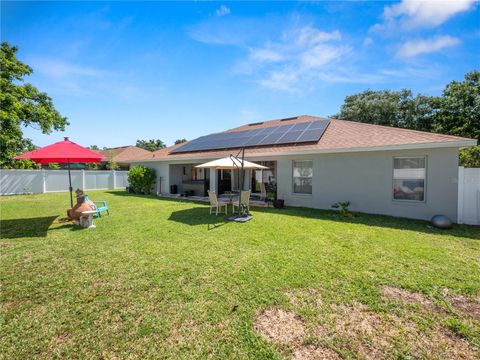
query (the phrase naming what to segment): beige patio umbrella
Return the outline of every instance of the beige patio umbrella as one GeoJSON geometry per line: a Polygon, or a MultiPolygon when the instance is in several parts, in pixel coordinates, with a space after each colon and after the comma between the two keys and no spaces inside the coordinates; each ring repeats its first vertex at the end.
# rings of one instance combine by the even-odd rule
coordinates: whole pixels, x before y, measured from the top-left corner
{"type": "MultiPolygon", "coordinates": [[[[194,166],[197,168],[211,168],[219,170],[229,170],[242,169],[242,160],[234,156],[230,156],[232,157],[227,157],[215,160],[200,165],[194,166]]],[[[255,170],[268,169],[268,167],[245,160],[243,160],[243,170],[255,170]]]]}

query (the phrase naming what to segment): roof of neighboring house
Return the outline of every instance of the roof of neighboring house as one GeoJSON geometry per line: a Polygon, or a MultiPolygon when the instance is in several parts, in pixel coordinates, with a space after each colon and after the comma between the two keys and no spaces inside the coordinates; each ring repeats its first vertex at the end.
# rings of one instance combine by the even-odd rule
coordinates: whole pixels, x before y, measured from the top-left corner
{"type": "MultiPolygon", "coordinates": [[[[331,119],[330,124],[318,142],[250,147],[244,149],[248,156],[274,156],[300,153],[305,154],[309,153],[381,150],[408,148],[449,147],[462,147],[476,144],[476,140],[461,137],[411,130],[336,119],[331,119]]],[[[141,160],[169,160],[213,158],[227,156],[239,149],[231,149],[178,153],[170,154],[171,151],[185,144],[183,143],[158,150],[141,160]]],[[[288,121],[289,124],[309,121],[327,119],[321,117],[305,115],[292,118],[273,120],[243,125],[224,132],[228,132],[248,130],[283,125],[288,121]]]]}
{"type": "Polygon", "coordinates": [[[136,146],[129,145],[126,146],[110,148],[98,151],[97,152],[105,156],[107,161],[113,161],[119,163],[128,163],[132,161],[143,159],[147,157],[152,156],[153,153],[147,150],[140,148],[136,146]]]}

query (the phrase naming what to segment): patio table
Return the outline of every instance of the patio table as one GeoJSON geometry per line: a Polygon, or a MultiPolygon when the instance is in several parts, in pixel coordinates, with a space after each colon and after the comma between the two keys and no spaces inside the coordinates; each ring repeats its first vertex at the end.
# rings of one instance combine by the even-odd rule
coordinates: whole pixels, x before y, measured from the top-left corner
{"type": "Polygon", "coordinates": [[[79,221],[79,225],[83,227],[91,228],[95,228],[96,227],[94,224],[93,219],[93,215],[97,213],[97,211],[93,210],[91,211],[83,211],[79,221]]]}
{"type": "Polygon", "coordinates": [[[232,212],[233,210],[233,204],[234,202],[238,202],[239,196],[237,193],[230,192],[232,193],[226,193],[219,195],[218,199],[221,200],[228,200],[228,202],[231,206],[232,204],[232,212]]]}

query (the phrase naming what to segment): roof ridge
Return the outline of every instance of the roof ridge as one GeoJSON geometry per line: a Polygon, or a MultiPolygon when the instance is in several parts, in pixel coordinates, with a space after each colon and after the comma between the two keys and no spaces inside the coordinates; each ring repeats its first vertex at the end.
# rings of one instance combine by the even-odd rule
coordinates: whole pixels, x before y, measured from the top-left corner
{"type": "Polygon", "coordinates": [[[269,124],[278,122],[287,121],[303,120],[308,121],[314,119],[323,120],[330,119],[327,117],[312,115],[305,114],[289,117],[279,118],[261,121],[261,120],[249,123],[243,124],[239,126],[222,131],[220,133],[246,130],[246,127],[255,126],[264,126],[269,124]]]}
{"type": "Polygon", "coordinates": [[[404,128],[386,125],[375,124],[362,122],[351,120],[332,118],[329,119],[336,121],[346,122],[363,126],[372,127],[377,127],[389,129],[394,129],[395,131],[399,130],[405,132],[420,134],[425,136],[429,136],[433,135],[436,136],[440,136],[448,138],[459,139],[470,139],[472,138],[461,137],[459,136],[433,132],[427,131],[404,128]]]}

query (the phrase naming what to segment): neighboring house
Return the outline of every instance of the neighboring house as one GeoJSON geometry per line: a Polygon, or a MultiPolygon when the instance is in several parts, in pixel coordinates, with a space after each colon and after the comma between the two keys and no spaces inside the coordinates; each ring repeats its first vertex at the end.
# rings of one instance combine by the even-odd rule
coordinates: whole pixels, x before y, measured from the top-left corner
{"type": "Polygon", "coordinates": [[[296,117],[249,124],[233,129],[162,149],[135,163],[147,165],[157,171],[157,192],[161,194],[189,192],[204,196],[207,189],[215,190],[220,193],[238,188],[237,171],[195,170],[195,165],[214,159],[238,153],[238,146],[245,145],[245,159],[268,166],[269,170],[245,172],[244,188],[259,193],[265,184],[276,189],[278,199],[284,199],[287,206],[300,206],[330,210],[332,203],[349,200],[353,211],[423,219],[429,219],[436,214],[445,214],[453,220],[457,219],[458,177],[458,156],[459,148],[477,144],[476,140],[453,136],[304,115],[296,117]]]}
{"type": "Polygon", "coordinates": [[[136,160],[143,159],[147,158],[152,156],[152,152],[146,150],[135,146],[126,146],[110,148],[105,148],[107,149],[96,151],[105,156],[107,161],[111,161],[116,162],[120,166],[119,170],[129,170],[131,163],[136,160]]]}

